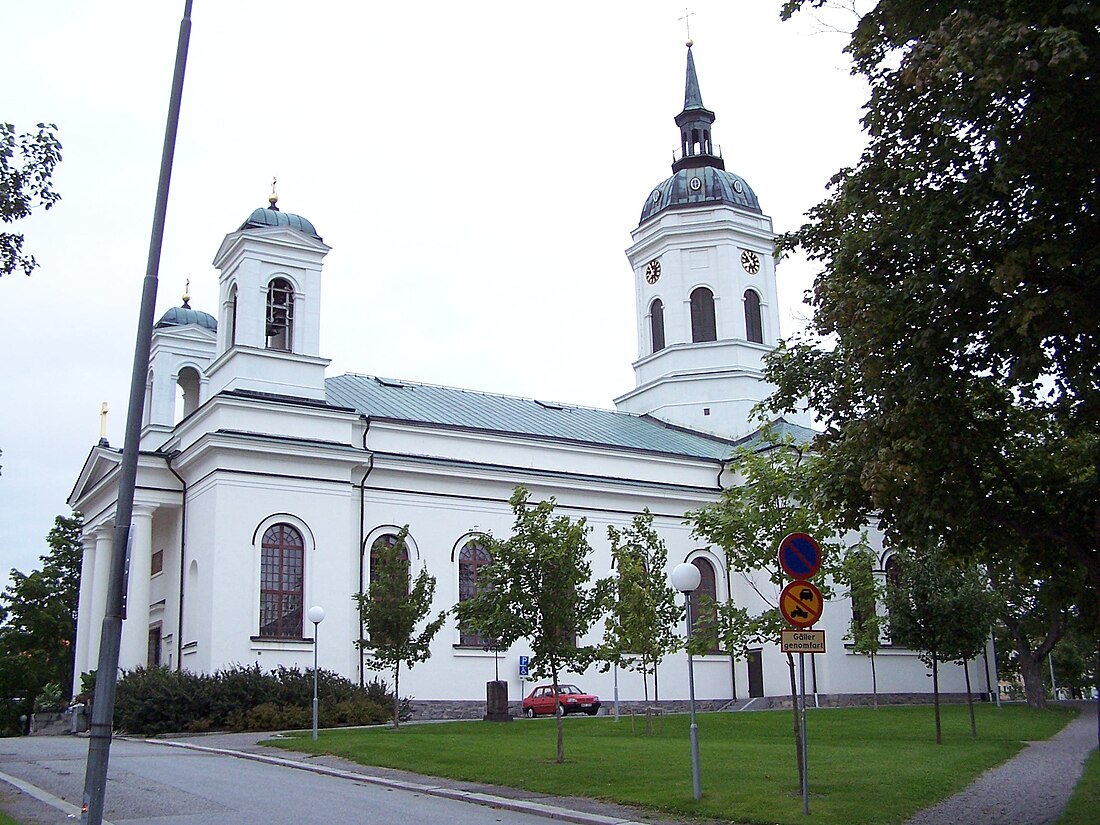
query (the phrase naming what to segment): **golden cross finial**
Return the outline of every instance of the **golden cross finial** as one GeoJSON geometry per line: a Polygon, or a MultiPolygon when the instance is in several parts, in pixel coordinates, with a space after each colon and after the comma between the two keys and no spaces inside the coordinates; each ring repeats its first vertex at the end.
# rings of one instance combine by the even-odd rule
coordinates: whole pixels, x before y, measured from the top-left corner
{"type": "Polygon", "coordinates": [[[184,307],[188,307],[189,301],[189,286],[190,280],[188,277],[185,281],[185,288],[184,293],[182,297],[184,307]]]}
{"type": "Polygon", "coordinates": [[[273,176],[272,180],[271,189],[271,194],[269,197],[269,202],[274,209],[277,202],[278,198],[276,190],[277,178],[273,176]]]}
{"type": "Polygon", "coordinates": [[[108,410],[108,406],[107,402],[102,402],[100,416],[101,414],[101,439],[106,439],[106,422],[108,410]]]}
{"type": "Polygon", "coordinates": [[[690,16],[693,16],[694,12],[689,11],[688,7],[685,7],[685,15],[677,19],[684,21],[686,26],[687,38],[686,45],[689,47],[693,45],[690,33],[690,16]]]}

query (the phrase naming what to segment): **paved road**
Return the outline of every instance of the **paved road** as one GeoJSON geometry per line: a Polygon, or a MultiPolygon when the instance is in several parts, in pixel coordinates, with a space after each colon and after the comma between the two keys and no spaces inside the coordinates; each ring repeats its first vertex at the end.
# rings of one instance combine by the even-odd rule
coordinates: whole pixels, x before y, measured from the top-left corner
{"type": "MultiPolygon", "coordinates": [[[[546,825],[547,819],[540,815],[414,792],[393,786],[327,775],[213,753],[117,739],[112,745],[105,816],[113,825],[300,825],[311,823],[400,823],[404,825],[498,825],[546,825]]],[[[88,740],[63,737],[32,737],[0,740],[0,772],[33,785],[75,805],[80,802],[88,740]]],[[[62,811],[38,820],[49,824],[75,821],[62,811]]],[[[42,815],[42,808],[29,805],[17,814],[42,815]]]]}

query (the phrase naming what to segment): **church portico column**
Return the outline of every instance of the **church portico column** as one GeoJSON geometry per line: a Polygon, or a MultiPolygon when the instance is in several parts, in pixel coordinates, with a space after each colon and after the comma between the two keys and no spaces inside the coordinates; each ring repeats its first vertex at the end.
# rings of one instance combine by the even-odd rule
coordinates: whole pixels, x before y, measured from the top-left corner
{"type": "Polygon", "coordinates": [[[76,652],[72,686],[74,695],[80,692],[80,674],[96,668],[88,665],[89,640],[92,612],[92,595],[95,570],[95,554],[96,538],[93,533],[83,536],[83,549],[80,581],[76,637],[76,652]]]}
{"type": "Polygon", "coordinates": [[[87,654],[88,670],[97,669],[102,631],[102,624],[105,613],[113,544],[113,528],[108,526],[100,526],[94,532],[95,543],[94,564],[91,593],[91,610],[88,619],[88,639],[87,654]]]}
{"type": "Polygon", "coordinates": [[[147,666],[149,613],[151,588],[152,522],[154,507],[135,504],[132,515],[130,535],[130,553],[126,607],[126,617],[123,625],[119,664],[120,668],[128,669],[147,666]]]}

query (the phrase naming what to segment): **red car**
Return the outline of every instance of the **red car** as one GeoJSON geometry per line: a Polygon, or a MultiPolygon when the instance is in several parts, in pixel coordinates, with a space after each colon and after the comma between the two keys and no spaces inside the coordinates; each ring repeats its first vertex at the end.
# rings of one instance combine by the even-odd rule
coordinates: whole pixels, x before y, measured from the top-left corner
{"type": "MultiPolygon", "coordinates": [[[[597,715],[601,703],[598,697],[581,691],[576,685],[560,684],[558,688],[560,708],[563,714],[576,713],[585,713],[591,716],[597,715]]],[[[535,687],[530,694],[522,700],[522,708],[525,715],[530,718],[543,714],[555,714],[554,690],[552,684],[535,687]]]]}

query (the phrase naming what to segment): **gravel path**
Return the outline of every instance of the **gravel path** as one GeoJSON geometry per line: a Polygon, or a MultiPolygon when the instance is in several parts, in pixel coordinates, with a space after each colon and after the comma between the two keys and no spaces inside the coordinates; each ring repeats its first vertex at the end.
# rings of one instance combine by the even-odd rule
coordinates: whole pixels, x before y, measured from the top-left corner
{"type": "Polygon", "coordinates": [[[1097,720],[1095,708],[1091,703],[1083,703],[1081,714],[1050,740],[1029,743],[1021,753],[1006,763],[985,773],[965,790],[910,819],[906,825],[1048,825],[1055,822],[1063,811],[1083,770],[1083,763],[1097,744],[1097,720]]]}

